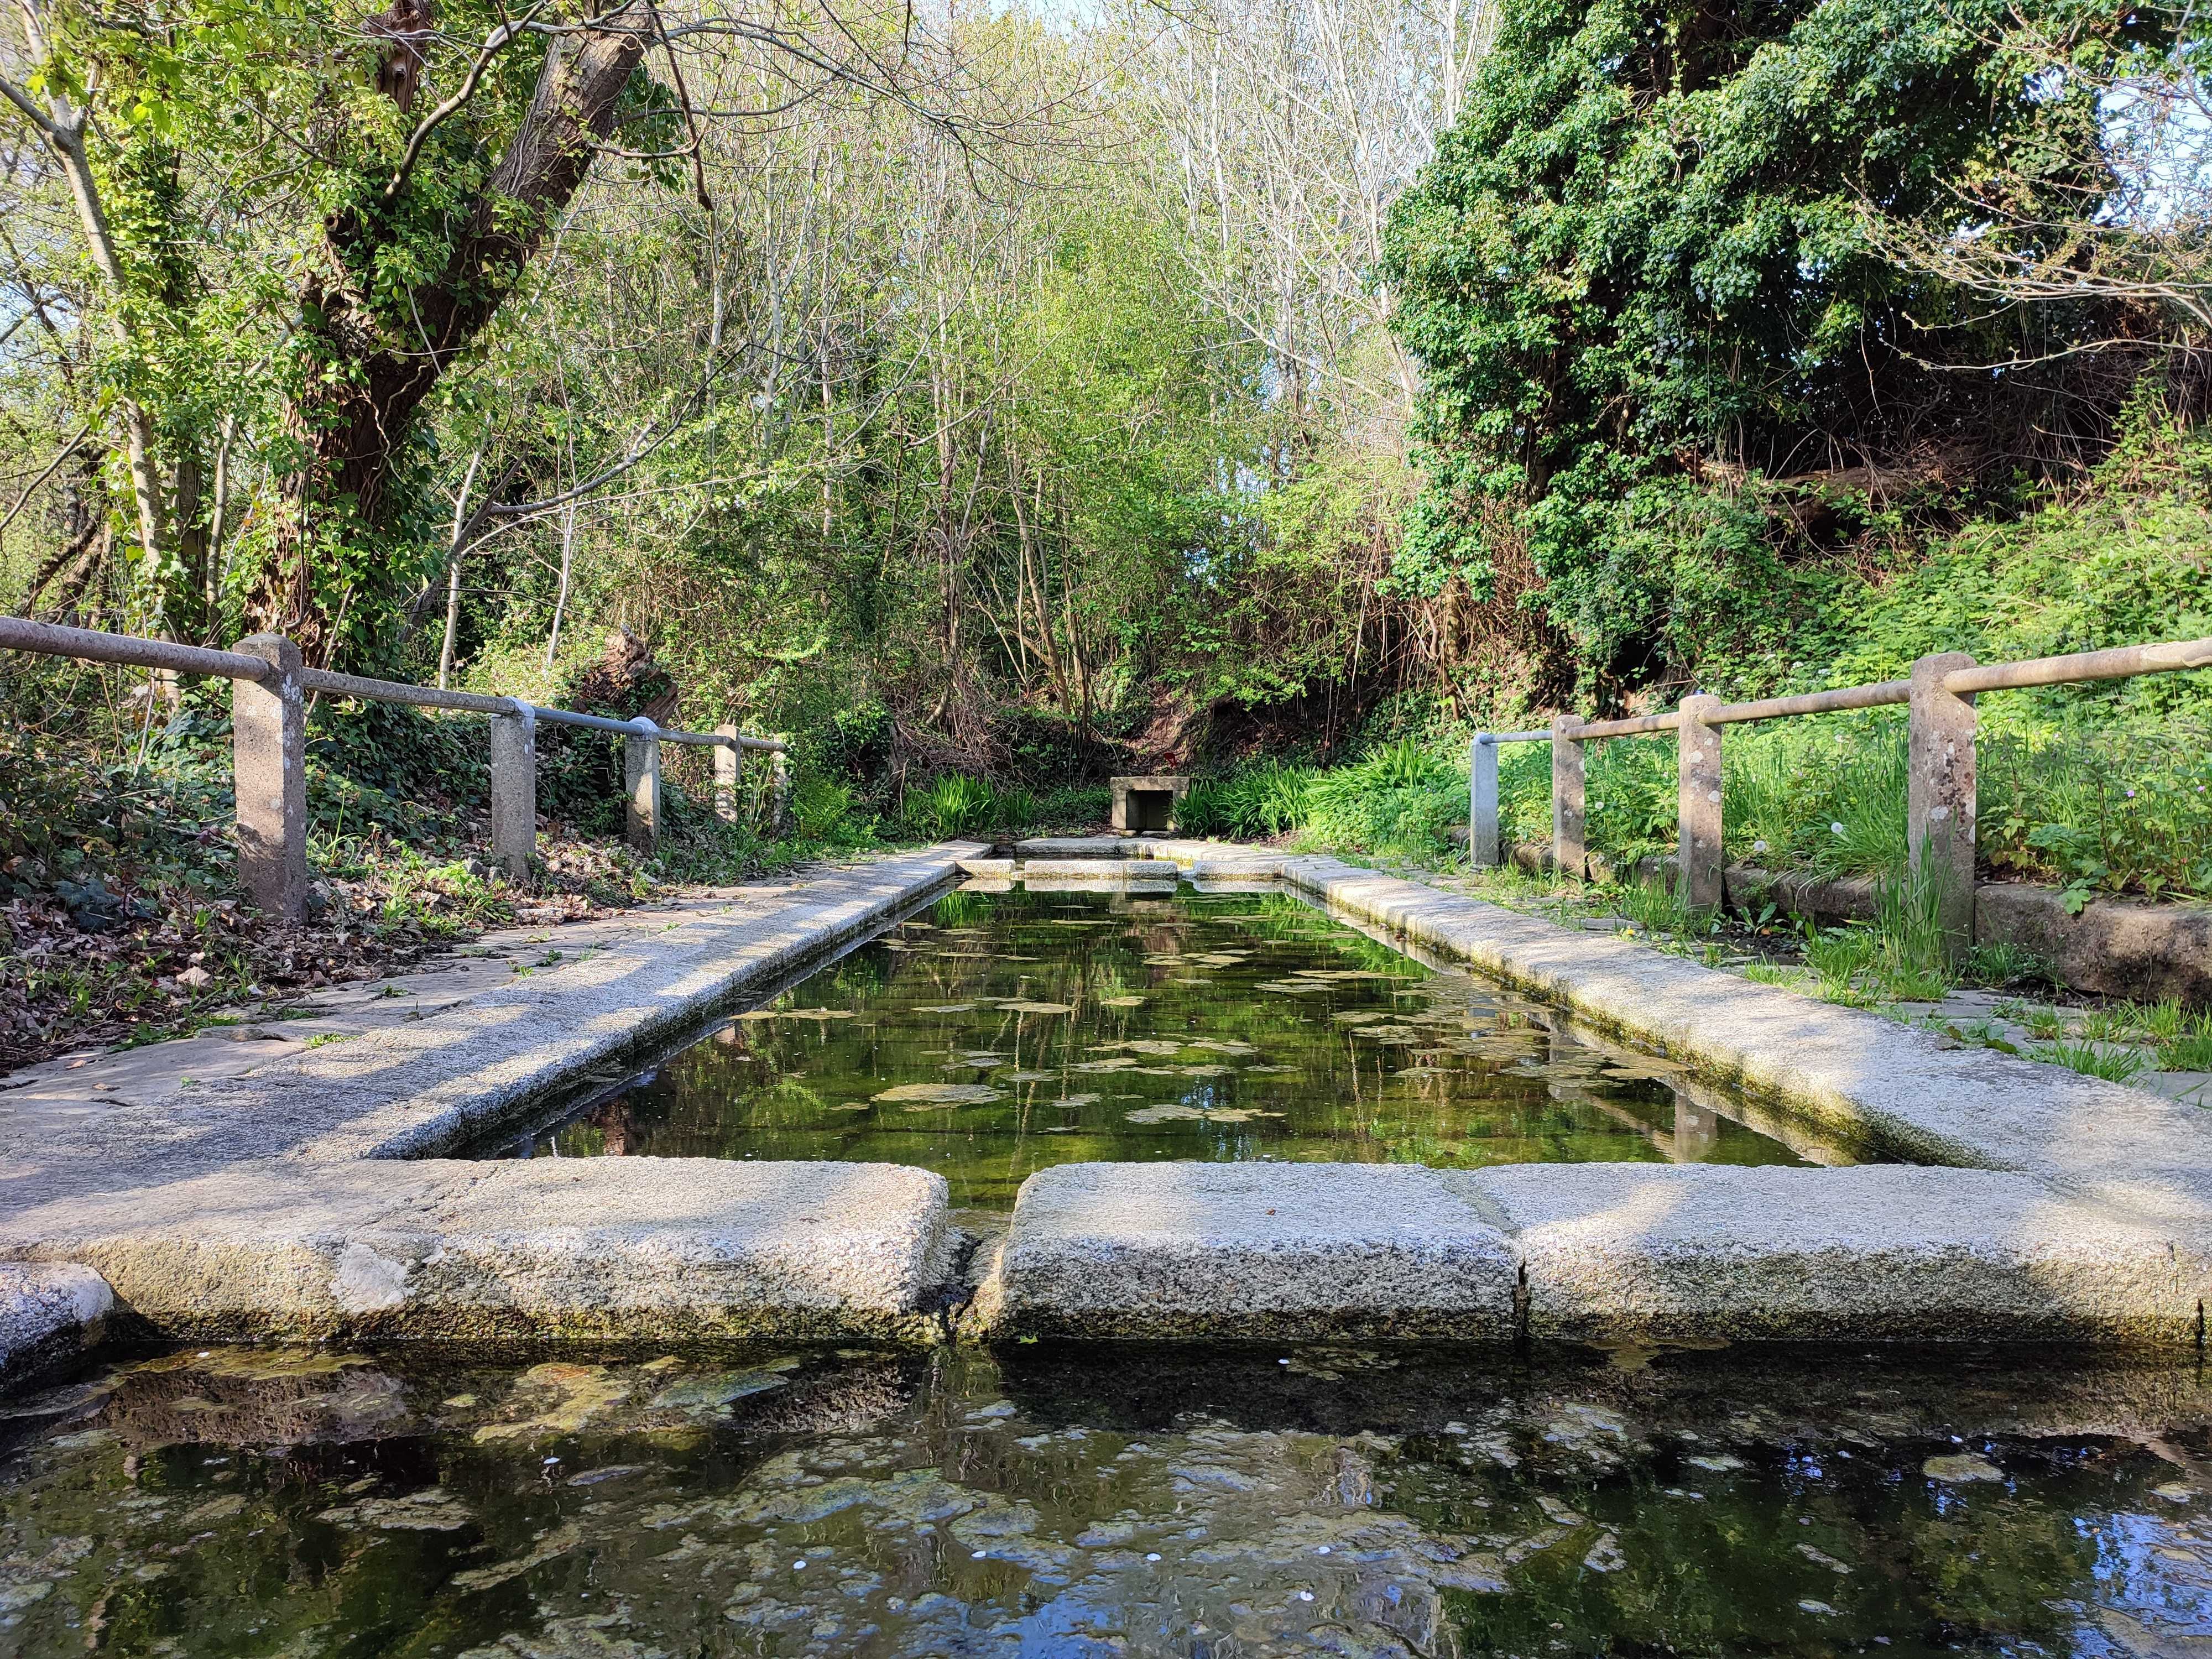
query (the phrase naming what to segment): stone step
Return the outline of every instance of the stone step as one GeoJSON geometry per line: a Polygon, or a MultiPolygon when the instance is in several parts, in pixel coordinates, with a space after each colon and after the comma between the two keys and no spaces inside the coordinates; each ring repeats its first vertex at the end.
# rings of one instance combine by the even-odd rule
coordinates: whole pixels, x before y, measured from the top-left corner
{"type": "Polygon", "coordinates": [[[944,1178],[917,1168],[863,1163],[776,1163],[612,1157],[495,1162],[362,1160],[323,1166],[270,1159],[133,1193],[126,1200],[82,1200],[16,1214],[0,1233],[0,1255],[69,1259],[97,1271],[141,1328],[179,1340],[300,1339],[936,1340],[942,1332],[931,1310],[951,1267],[944,1178]]]}
{"type": "Polygon", "coordinates": [[[971,1323],[986,1336],[1178,1340],[1427,1339],[1498,1342],[1515,1334],[1516,1262],[1507,1238],[1428,1169],[1393,1164],[1071,1164],[1039,1172],[1023,1184],[1010,1227],[973,1305],[971,1323]]]}
{"type": "Polygon", "coordinates": [[[2196,1342],[2212,1274],[2212,1237],[2062,1195],[2030,1176],[1985,1170],[1887,1165],[1843,1168],[1527,1164],[1470,1171],[1349,1164],[1158,1164],[1064,1165],[1030,1177],[963,1324],[985,1339],[1739,1342],[1914,1343],[2066,1340],[2118,1345],[2196,1342]]]}
{"type": "Polygon", "coordinates": [[[1172,883],[1179,879],[1182,868],[1173,861],[1146,858],[1112,859],[1025,859],[1012,873],[1024,881],[1087,879],[1116,882],[1154,881],[1172,883]]]}

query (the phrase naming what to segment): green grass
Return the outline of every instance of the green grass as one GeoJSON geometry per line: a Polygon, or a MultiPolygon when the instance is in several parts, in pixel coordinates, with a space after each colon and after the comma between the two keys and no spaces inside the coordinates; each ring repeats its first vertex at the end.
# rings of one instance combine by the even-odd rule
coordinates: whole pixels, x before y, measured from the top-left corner
{"type": "Polygon", "coordinates": [[[2189,1031],[2158,1043],[2156,1050],[2160,1069],[2178,1072],[2212,1072],[2212,1014],[2199,1015],[2197,1025],[2189,1031]]]}
{"type": "Polygon", "coordinates": [[[2116,1083],[2126,1083],[2147,1069],[2148,1062],[2140,1052],[2125,1048],[2100,1048],[2090,1042],[2060,1042],[2050,1043],[2032,1054],[2036,1059],[2069,1068],[2081,1074],[2116,1083]]]}
{"type": "Polygon", "coordinates": [[[1656,935],[1686,936],[1698,928],[1699,919],[1681,897],[1679,889],[1668,884],[1628,882],[1604,890],[1600,902],[1607,902],[1644,933],[1656,935]]]}
{"type": "MultiPolygon", "coordinates": [[[[2104,892],[2212,897],[2212,726],[2199,720],[2160,720],[2148,729],[2104,728],[2097,706],[2088,703],[2061,724],[1985,725],[1978,738],[1978,846],[1984,873],[2065,887],[2079,903],[2104,892]]],[[[1900,711],[1878,710],[1728,728],[1723,769],[1724,843],[1729,859],[1825,875],[1895,876],[1905,867],[1905,721],[1900,711]]],[[[1587,835],[1590,848],[1619,864],[1674,849],[1677,832],[1675,744],[1667,736],[1605,741],[1586,750],[1587,835]]],[[[1549,744],[1510,745],[1500,757],[1501,825],[1509,842],[1546,841],[1551,827],[1549,744]]]]}
{"type": "Polygon", "coordinates": [[[2027,949],[2008,942],[1970,946],[1960,957],[1961,978],[1981,986],[2003,987],[2032,982],[2053,983],[2051,970],[2043,958],[2027,949]]]}

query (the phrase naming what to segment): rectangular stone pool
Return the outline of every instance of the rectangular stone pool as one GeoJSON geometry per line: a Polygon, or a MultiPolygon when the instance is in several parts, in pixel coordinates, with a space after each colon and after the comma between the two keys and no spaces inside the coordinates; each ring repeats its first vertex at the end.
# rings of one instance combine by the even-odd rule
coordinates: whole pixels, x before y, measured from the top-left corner
{"type": "Polygon", "coordinates": [[[1287,895],[1014,890],[955,892],[754,1010],[734,1017],[562,1121],[487,1149],[504,1155],[696,1157],[883,1161],[925,1167],[945,1176],[955,1207],[1005,1210],[1030,1173],[1067,1162],[1321,1160],[1466,1167],[1520,1162],[1846,1163],[1842,1152],[1747,1122],[1742,1108],[1686,1087],[1679,1067],[1580,1040],[1545,1006],[1463,973],[1431,969],[1287,895]]]}

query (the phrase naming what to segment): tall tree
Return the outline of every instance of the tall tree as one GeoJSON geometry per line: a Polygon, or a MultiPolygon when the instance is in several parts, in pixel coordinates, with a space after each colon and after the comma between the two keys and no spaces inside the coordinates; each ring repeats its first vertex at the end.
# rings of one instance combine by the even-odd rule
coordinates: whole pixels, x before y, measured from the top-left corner
{"type": "MultiPolygon", "coordinates": [[[[397,159],[386,169],[362,168],[331,213],[299,292],[295,386],[284,418],[295,446],[283,489],[289,507],[249,608],[257,626],[289,633],[318,660],[333,643],[318,574],[337,549],[370,542],[392,522],[391,483],[416,412],[444,374],[471,348],[510,295],[581,183],[658,27],[647,0],[630,0],[541,37],[520,22],[496,23],[452,91],[413,122],[397,159]],[[534,45],[543,55],[495,165],[487,167],[440,135],[458,113],[496,94],[486,86],[499,59],[534,45]]],[[[373,32],[387,39],[376,82],[401,115],[413,115],[431,19],[427,0],[398,0],[373,32]]]]}

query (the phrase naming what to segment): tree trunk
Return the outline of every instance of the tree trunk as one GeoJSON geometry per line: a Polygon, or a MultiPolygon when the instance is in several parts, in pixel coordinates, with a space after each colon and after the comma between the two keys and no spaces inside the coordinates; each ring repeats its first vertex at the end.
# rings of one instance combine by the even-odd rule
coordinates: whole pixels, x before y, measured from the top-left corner
{"type": "Polygon", "coordinates": [[[311,665],[327,662],[336,642],[323,596],[326,542],[372,540],[392,514],[386,492],[415,414],[437,383],[492,319],[586,176],[594,142],[610,133],[617,102],[641,60],[653,26],[650,7],[633,0],[550,47],[529,106],[504,156],[463,218],[441,272],[413,289],[387,319],[356,283],[355,274],[371,270],[384,238],[397,233],[359,210],[338,215],[325,228],[325,262],[302,286],[299,335],[311,369],[286,411],[286,428],[300,445],[303,462],[285,482],[276,555],[248,599],[255,627],[291,635],[311,665]]]}
{"type": "Polygon", "coordinates": [[[455,665],[458,626],[461,592],[461,565],[471,523],[467,513],[468,497],[484,452],[480,443],[471,457],[456,498],[454,518],[447,558],[447,591],[437,685],[440,690],[447,689],[455,665]]]}

